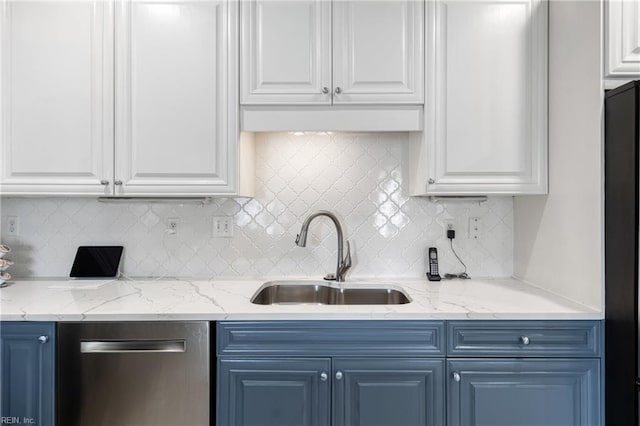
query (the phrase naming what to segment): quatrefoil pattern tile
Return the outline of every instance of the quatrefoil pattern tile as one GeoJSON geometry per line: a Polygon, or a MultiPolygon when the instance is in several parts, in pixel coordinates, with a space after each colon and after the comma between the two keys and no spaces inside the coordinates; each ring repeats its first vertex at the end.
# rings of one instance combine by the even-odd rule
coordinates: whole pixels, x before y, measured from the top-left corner
{"type": "Polygon", "coordinates": [[[256,135],[256,198],[215,199],[210,205],[129,203],[105,204],[89,198],[5,198],[0,203],[1,216],[19,216],[21,236],[4,241],[14,247],[12,273],[18,276],[67,276],[77,246],[89,244],[121,244],[125,246],[123,273],[132,276],[255,277],[304,276],[319,278],[336,268],[336,238],[332,223],[322,217],[312,223],[307,248],[298,248],[293,242],[303,220],[311,212],[322,209],[332,211],[339,217],[352,248],[353,264],[348,277],[423,277],[426,270],[426,250],[430,245],[438,247],[441,272],[459,272],[463,269],[451,252],[445,233],[446,221],[454,218],[457,230],[455,248],[468,267],[469,275],[479,277],[511,276],[513,267],[513,203],[511,197],[493,197],[484,203],[435,203],[425,198],[407,197],[408,134],[298,133],[272,133],[256,135]],[[212,216],[232,216],[235,226],[233,238],[211,238],[212,216]],[[178,239],[167,239],[164,231],[168,217],[181,217],[178,239]],[[481,217],[483,229],[479,240],[467,238],[470,217],[481,217]]]}

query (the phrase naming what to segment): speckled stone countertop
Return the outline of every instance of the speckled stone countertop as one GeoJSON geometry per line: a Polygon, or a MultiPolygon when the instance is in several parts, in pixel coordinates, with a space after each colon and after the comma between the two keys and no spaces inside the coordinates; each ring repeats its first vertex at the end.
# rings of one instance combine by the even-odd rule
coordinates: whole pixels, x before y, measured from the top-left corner
{"type": "Polygon", "coordinates": [[[409,304],[400,305],[254,305],[249,300],[265,280],[232,280],[226,279],[194,280],[177,278],[158,280],[118,280],[97,282],[58,280],[19,280],[12,282],[9,287],[0,289],[0,321],[98,321],[213,320],[372,319],[500,319],[508,320],[602,319],[604,313],[513,279],[481,279],[432,282],[426,280],[371,280],[346,282],[345,287],[384,285],[403,288],[412,300],[409,304]]]}

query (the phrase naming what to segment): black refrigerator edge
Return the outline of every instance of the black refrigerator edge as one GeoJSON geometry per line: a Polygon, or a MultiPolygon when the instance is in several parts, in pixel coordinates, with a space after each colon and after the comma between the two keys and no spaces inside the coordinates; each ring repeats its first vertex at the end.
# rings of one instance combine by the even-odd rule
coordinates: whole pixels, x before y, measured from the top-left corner
{"type": "Polygon", "coordinates": [[[640,97],[640,81],[634,81],[605,93],[604,117],[605,121],[605,315],[605,397],[606,425],[639,425],[638,398],[639,383],[638,350],[638,254],[638,236],[639,230],[638,215],[639,193],[640,97]]]}

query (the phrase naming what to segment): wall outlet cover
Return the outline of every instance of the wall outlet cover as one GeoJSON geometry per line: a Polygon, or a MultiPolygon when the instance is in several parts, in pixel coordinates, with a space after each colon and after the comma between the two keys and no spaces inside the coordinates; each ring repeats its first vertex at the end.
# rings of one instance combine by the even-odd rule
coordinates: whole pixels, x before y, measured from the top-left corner
{"type": "Polygon", "coordinates": [[[6,220],[6,236],[13,237],[18,236],[19,234],[19,221],[18,217],[14,216],[9,216],[6,220]]]}
{"type": "Polygon", "coordinates": [[[469,239],[475,240],[479,240],[482,235],[483,225],[481,217],[469,217],[469,239]]]}
{"type": "Polygon", "coordinates": [[[233,227],[234,229],[233,217],[225,216],[213,216],[212,219],[212,237],[217,238],[233,238],[233,227]]]}
{"type": "Polygon", "coordinates": [[[171,217],[166,219],[166,228],[167,238],[173,239],[177,239],[178,237],[178,232],[179,228],[180,218],[175,217],[171,217]]]}

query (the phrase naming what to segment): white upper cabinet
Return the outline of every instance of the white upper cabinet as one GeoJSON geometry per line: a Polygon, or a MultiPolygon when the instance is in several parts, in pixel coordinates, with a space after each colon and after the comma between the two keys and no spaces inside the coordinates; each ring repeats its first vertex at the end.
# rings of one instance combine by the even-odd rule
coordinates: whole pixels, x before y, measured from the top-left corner
{"type": "Polygon", "coordinates": [[[229,141],[237,142],[237,135],[233,120],[237,99],[228,79],[236,69],[229,69],[230,53],[230,23],[235,17],[227,9],[236,6],[221,0],[192,1],[188,0],[160,1],[133,1],[118,2],[116,9],[116,65],[116,144],[115,195],[203,195],[234,191],[236,153],[229,141]]]}
{"type": "Polygon", "coordinates": [[[246,105],[257,104],[267,105],[368,104],[422,104],[424,96],[423,82],[424,74],[424,2],[411,0],[352,0],[348,1],[310,0],[290,1],[249,0],[241,2],[241,103],[246,105]]]}
{"type": "Polygon", "coordinates": [[[239,193],[237,2],[222,0],[170,0],[58,1],[4,0],[2,7],[2,194],[141,196],[202,196],[239,193]]]}
{"type": "Polygon", "coordinates": [[[547,3],[541,0],[502,0],[479,1],[439,0],[428,4],[428,13],[436,30],[427,36],[427,102],[425,106],[425,133],[412,135],[411,193],[415,195],[539,194],[547,191],[547,3]]]}
{"type": "Polygon", "coordinates": [[[32,194],[56,192],[75,194],[99,195],[107,193],[113,172],[113,89],[112,14],[106,1],[27,1],[9,0],[0,3],[0,38],[1,112],[0,133],[2,194],[32,194]]]}
{"type": "Polygon", "coordinates": [[[353,0],[333,2],[333,79],[334,103],[370,103],[375,104],[384,103],[419,104],[423,103],[424,60],[424,3],[420,1],[398,1],[380,0],[374,1],[353,0]]]}
{"type": "Polygon", "coordinates": [[[304,0],[290,1],[251,0],[241,2],[241,80],[242,102],[246,104],[331,104],[331,2],[326,0],[304,0]]]}
{"type": "Polygon", "coordinates": [[[640,0],[604,0],[605,37],[605,78],[618,78],[635,79],[640,78],[640,0]]]}

